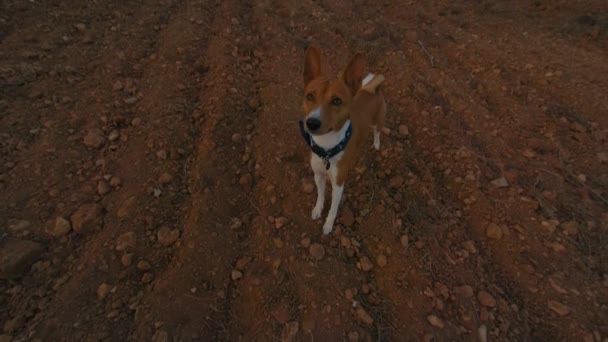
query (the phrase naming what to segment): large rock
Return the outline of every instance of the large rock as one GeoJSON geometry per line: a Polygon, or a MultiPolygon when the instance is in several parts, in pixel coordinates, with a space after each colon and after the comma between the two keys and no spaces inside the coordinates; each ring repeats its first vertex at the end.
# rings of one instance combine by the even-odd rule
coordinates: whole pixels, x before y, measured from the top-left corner
{"type": "Polygon", "coordinates": [[[20,277],[29,271],[33,263],[37,261],[42,255],[44,251],[43,246],[40,244],[29,240],[7,239],[0,247],[0,279],[11,279],[20,277]]]}

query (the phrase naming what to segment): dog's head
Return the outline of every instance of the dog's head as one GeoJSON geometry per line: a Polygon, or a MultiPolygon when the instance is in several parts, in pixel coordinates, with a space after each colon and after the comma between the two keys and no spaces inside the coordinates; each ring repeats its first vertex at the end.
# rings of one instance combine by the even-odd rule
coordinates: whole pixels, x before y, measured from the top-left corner
{"type": "Polygon", "coordinates": [[[312,135],[321,135],[334,130],[339,130],[349,117],[350,106],[356,93],[360,88],[366,69],[366,60],[364,54],[360,53],[355,54],[348,65],[338,77],[334,78],[328,77],[323,70],[321,53],[318,48],[312,46],[307,49],[305,58],[303,75],[305,87],[303,101],[305,127],[312,135]]]}

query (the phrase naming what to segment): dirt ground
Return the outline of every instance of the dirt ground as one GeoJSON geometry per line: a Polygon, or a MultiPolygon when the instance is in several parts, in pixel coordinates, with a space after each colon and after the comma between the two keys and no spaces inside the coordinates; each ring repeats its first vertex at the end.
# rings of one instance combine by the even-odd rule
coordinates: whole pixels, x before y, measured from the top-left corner
{"type": "Polygon", "coordinates": [[[2,1],[0,5],[0,317],[0,341],[608,341],[608,4],[605,0],[423,1],[195,1],[173,0],[127,1],[2,1]],[[347,182],[336,230],[329,236],[321,236],[322,222],[309,218],[315,200],[307,148],[300,139],[297,122],[301,114],[303,53],[308,43],[316,43],[337,72],[357,49],[367,51],[371,70],[384,74],[388,111],[381,152],[368,151],[347,182]]]}

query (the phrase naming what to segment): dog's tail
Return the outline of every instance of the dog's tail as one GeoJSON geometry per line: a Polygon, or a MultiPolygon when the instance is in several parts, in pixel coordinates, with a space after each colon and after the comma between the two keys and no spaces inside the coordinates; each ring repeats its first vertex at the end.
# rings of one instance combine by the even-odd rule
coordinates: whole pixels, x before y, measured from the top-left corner
{"type": "Polygon", "coordinates": [[[375,75],[370,73],[364,78],[362,82],[362,87],[359,89],[373,94],[375,94],[378,90],[379,86],[383,83],[385,79],[383,75],[375,75]]]}

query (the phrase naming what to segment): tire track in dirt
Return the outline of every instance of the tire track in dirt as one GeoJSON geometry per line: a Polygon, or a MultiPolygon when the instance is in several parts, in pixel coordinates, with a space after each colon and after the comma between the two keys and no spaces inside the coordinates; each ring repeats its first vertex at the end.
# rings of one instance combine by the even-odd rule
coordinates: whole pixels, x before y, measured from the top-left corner
{"type": "MultiPolygon", "coordinates": [[[[39,118],[45,125],[41,141],[34,141],[30,149],[25,150],[21,158],[25,160],[44,160],[45,164],[36,166],[32,172],[46,171],[48,177],[43,184],[31,183],[46,191],[36,192],[30,205],[21,207],[26,209],[25,217],[31,217],[26,211],[37,211],[40,204],[48,201],[50,197],[72,193],[72,197],[65,202],[60,201],[57,207],[50,206],[42,215],[42,222],[35,234],[41,239],[47,239],[43,231],[49,215],[69,216],[80,204],[99,201],[107,209],[115,213],[112,202],[125,193],[145,192],[142,185],[149,180],[140,173],[140,181],[123,178],[122,189],[118,194],[112,192],[103,199],[95,193],[95,183],[103,181],[102,175],[121,173],[120,153],[129,154],[130,149],[145,150],[143,140],[137,139],[136,129],[126,128],[124,114],[114,115],[112,111],[126,111],[129,115],[138,110],[125,109],[122,100],[112,101],[113,94],[112,89],[115,80],[130,77],[124,74],[124,64],[140,65],[126,58],[140,59],[145,57],[150,46],[135,45],[129,50],[134,55],[116,58],[114,50],[102,51],[98,61],[91,62],[92,57],[100,54],[100,49],[87,49],[82,53],[77,53],[82,45],[75,43],[64,48],[70,56],[45,61],[52,69],[53,63],[65,63],[75,70],[74,81],[84,90],[95,90],[82,97],[66,102],[56,103],[51,107],[40,107],[39,118]],[[122,131],[122,139],[113,143],[108,142],[101,152],[82,148],[82,128],[100,127],[109,130],[118,126],[122,131]],[[78,160],[74,165],[57,163],[57,160],[72,160],[80,154],[87,156],[83,161],[78,160]],[[93,65],[103,65],[94,76],[80,77],[93,65]],[[74,178],[67,188],[54,188],[65,176],[74,178]],[[58,148],[65,142],[66,136],[76,144],[68,149],[58,148]],[[114,103],[111,111],[100,103],[114,103]],[[52,153],[52,158],[40,157],[40,153],[52,153]],[[119,142],[125,143],[130,136],[130,144],[119,146],[119,142]],[[99,119],[90,113],[99,113],[99,119]]],[[[99,232],[87,231],[84,237],[77,234],[58,240],[58,245],[52,245],[51,268],[42,263],[41,270],[51,274],[39,293],[51,295],[54,299],[41,302],[38,308],[45,311],[33,317],[28,334],[88,337],[123,336],[128,333],[128,320],[120,325],[109,322],[123,319],[127,311],[125,307],[132,298],[125,288],[118,286],[113,302],[106,305],[95,298],[95,289],[104,281],[121,283],[128,274],[122,271],[114,254],[105,251],[108,247],[113,248],[116,236],[130,229],[129,224],[116,223],[109,212],[99,232]],[[94,329],[82,330],[81,325],[94,325],[94,329]]],[[[114,7],[114,15],[120,16],[119,11],[130,13],[128,21],[136,18],[140,28],[125,28],[137,41],[149,41],[150,32],[141,27],[146,23],[162,25],[163,18],[155,15],[152,10],[157,8],[168,15],[171,11],[171,3],[163,7],[151,4],[144,8],[114,7]]],[[[32,89],[50,89],[44,96],[54,96],[52,92],[64,92],[64,75],[50,73],[32,85],[32,89]]],[[[93,7],[79,10],[90,11],[103,15],[103,8],[93,7]]],[[[152,110],[149,119],[165,114],[152,110]]],[[[107,34],[114,37],[107,39],[112,47],[117,34],[107,34]]],[[[26,188],[13,194],[31,194],[26,188]]],[[[87,13],[76,12],[86,17],[87,13]]],[[[135,225],[139,222],[128,222],[135,225]]]]}
{"type": "Polygon", "coordinates": [[[254,111],[257,105],[250,100],[255,99],[253,78],[256,59],[246,47],[254,45],[253,36],[238,22],[246,8],[235,1],[214,4],[215,8],[210,27],[216,32],[210,32],[204,53],[199,60],[206,72],[199,98],[199,109],[202,113],[200,132],[195,151],[188,162],[187,175],[191,199],[183,221],[184,228],[181,247],[166,271],[158,277],[151,291],[145,297],[136,319],[138,339],[162,338],[162,336],[184,340],[232,340],[233,333],[228,329],[232,319],[231,311],[234,288],[231,282],[233,268],[247,239],[251,213],[248,198],[252,184],[251,172],[255,162],[244,157],[250,154],[248,131],[255,117],[254,111]]]}

